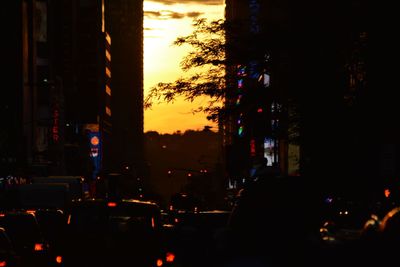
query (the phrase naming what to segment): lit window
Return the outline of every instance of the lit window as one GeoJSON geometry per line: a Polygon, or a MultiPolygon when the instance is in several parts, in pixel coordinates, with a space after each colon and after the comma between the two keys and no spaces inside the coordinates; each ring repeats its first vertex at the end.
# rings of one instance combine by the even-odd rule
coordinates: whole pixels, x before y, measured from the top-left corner
{"type": "Polygon", "coordinates": [[[111,45],[111,38],[109,34],[107,32],[106,34],[106,41],[109,42],[107,43],[111,45]]]}
{"type": "Polygon", "coordinates": [[[111,114],[111,109],[108,107],[104,108],[106,109],[106,114],[109,116],[111,116],[112,112],[111,114]]]}
{"type": "Polygon", "coordinates": [[[106,74],[109,78],[111,78],[111,72],[109,68],[107,67],[105,68],[106,74]]]}
{"type": "Polygon", "coordinates": [[[107,84],[106,86],[106,92],[110,97],[111,95],[111,89],[107,84]]]}
{"type": "Polygon", "coordinates": [[[108,50],[105,51],[106,57],[108,60],[109,61],[111,61],[111,55],[108,50]]]}

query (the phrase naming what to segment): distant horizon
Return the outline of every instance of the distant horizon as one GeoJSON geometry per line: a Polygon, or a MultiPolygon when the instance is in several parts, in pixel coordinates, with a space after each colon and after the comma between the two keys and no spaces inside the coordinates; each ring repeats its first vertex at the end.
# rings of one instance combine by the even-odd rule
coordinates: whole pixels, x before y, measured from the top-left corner
{"type": "MultiPolygon", "coordinates": [[[[161,135],[165,135],[170,134],[168,135],[176,134],[180,133],[183,134],[187,132],[202,132],[204,131],[204,127],[203,129],[186,129],[182,131],[183,130],[177,130],[173,132],[160,132],[156,130],[150,130],[144,131],[144,134],[148,133],[155,132],[161,135]]],[[[210,128],[209,131],[214,133],[218,133],[218,130],[219,129],[215,130],[212,128],[210,128]]]]}

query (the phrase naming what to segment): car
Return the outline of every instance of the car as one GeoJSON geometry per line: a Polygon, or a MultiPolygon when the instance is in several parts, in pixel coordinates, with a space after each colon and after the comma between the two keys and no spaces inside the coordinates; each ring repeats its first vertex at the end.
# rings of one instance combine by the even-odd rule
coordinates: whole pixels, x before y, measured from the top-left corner
{"type": "Polygon", "coordinates": [[[48,266],[50,262],[49,246],[44,238],[37,221],[34,213],[29,211],[21,210],[13,210],[0,213],[0,227],[5,229],[17,253],[21,258],[21,264],[25,266],[27,263],[30,266],[48,266]]]}
{"type": "Polygon", "coordinates": [[[157,204],[149,202],[132,199],[88,199],[73,201],[70,207],[66,212],[67,218],[67,246],[65,260],[66,266],[121,266],[129,263],[133,266],[153,267],[154,266],[166,266],[173,261],[174,255],[163,246],[162,234],[161,211],[157,204]]]}
{"type": "Polygon", "coordinates": [[[12,243],[7,234],[5,229],[0,227],[0,266],[5,267],[16,267],[20,266],[20,258],[13,247],[12,243]]]}
{"type": "Polygon", "coordinates": [[[304,177],[269,177],[264,179],[260,179],[247,183],[244,188],[240,190],[228,222],[228,229],[229,233],[225,242],[229,247],[225,249],[231,252],[226,255],[225,266],[309,266],[313,265],[319,252],[318,248],[319,224],[319,219],[317,201],[317,196],[307,184],[304,177]]]}
{"type": "Polygon", "coordinates": [[[176,252],[176,262],[180,264],[180,266],[210,266],[213,264],[217,263],[218,259],[223,255],[225,247],[224,240],[225,242],[224,236],[230,215],[230,211],[224,210],[201,210],[203,211],[191,212],[181,212],[173,213],[173,227],[171,236],[173,250],[176,252]]]}
{"type": "Polygon", "coordinates": [[[34,213],[41,231],[46,241],[49,245],[49,252],[51,264],[55,266],[63,266],[63,258],[65,251],[65,244],[67,220],[64,211],[60,209],[52,208],[40,208],[33,211],[34,213]]]}

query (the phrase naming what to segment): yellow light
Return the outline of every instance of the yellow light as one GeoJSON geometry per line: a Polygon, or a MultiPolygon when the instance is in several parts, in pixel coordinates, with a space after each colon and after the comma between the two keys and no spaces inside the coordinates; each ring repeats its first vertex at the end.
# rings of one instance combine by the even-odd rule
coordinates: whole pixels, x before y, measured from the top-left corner
{"type": "Polygon", "coordinates": [[[157,259],[156,265],[158,266],[156,267],[161,267],[163,265],[163,261],[161,259],[157,259]]]}
{"type": "Polygon", "coordinates": [[[99,138],[97,136],[93,136],[90,141],[92,145],[96,146],[97,145],[99,144],[99,138]]]}

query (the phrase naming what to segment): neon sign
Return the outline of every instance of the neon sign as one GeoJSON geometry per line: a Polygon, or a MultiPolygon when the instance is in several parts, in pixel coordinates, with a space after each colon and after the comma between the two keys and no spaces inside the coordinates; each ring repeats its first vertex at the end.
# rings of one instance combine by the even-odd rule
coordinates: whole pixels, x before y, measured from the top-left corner
{"type": "Polygon", "coordinates": [[[60,113],[58,104],[55,104],[53,108],[52,116],[53,118],[52,134],[52,138],[55,144],[56,143],[58,142],[60,137],[59,132],[59,125],[60,113]]]}

